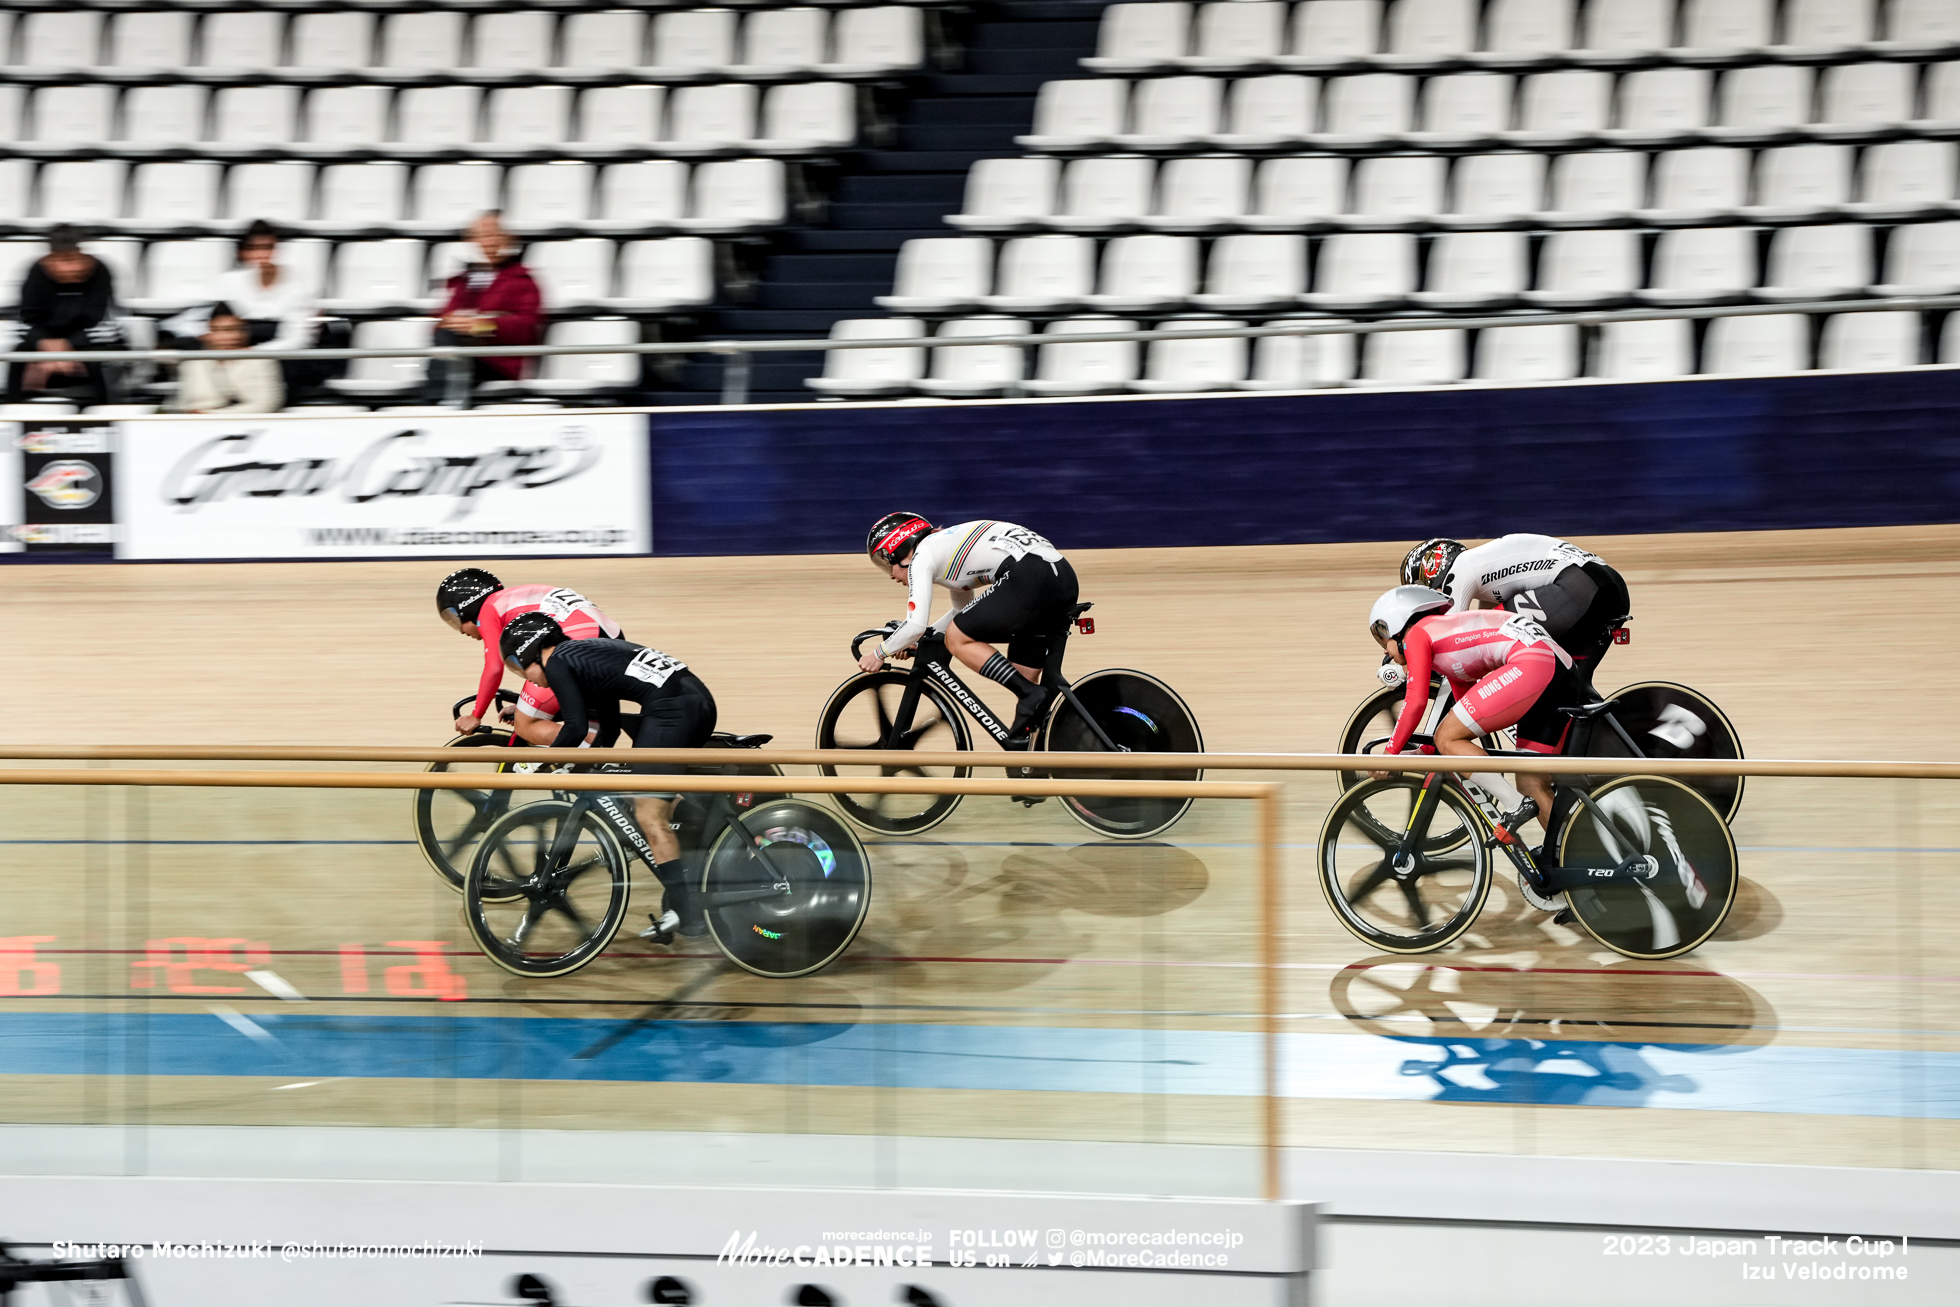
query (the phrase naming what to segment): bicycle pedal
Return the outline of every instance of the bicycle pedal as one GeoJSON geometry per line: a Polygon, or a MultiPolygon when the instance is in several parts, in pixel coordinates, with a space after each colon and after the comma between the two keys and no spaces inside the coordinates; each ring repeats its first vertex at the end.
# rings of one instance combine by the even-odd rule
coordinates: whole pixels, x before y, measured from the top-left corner
{"type": "Polygon", "coordinates": [[[676,912],[670,910],[664,912],[657,918],[650,918],[654,923],[639,933],[640,938],[656,944],[667,944],[673,941],[679,925],[679,918],[676,912]]]}
{"type": "Polygon", "coordinates": [[[1026,795],[1014,795],[1014,801],[1028,808],[1047,802],[1049,796],[1043,795],[1032,796],[1026,795]]]}

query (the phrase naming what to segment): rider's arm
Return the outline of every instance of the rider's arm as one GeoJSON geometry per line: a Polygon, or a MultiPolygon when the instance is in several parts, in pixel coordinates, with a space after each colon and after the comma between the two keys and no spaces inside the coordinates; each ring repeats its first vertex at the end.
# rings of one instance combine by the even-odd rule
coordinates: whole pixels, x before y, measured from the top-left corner
{"type": "Polygon", "coordinates": [[[1481,560],[1476,555],[1487,546],[1480,546],[1459,554],[1452,564],[1451,571],[1437,588],[1450,597],[1452,602],[1448,613],[1454,614],[1470,610],[1474,607],[1476,596],[1475,582],[1481,560]]]}
{"type": "Polygon", "coordinates": [[[482,620],[488,613],[489,605],[487,601],[479,613],[479,630],[483,637],[484,664],[480,676],[476,700],[469,715],[483,720],[494,701],[496,692],[501,684],[505,668],[499,646],[502,624],[498,624],[494,630],[487,628],[482,620]]]}
{"type": "MultiPolygon", "coordinates": [[[[555,656],[544,663],[547,680],[558,702],[561,728],[551,747],[560,748],[577,747],[584,743],[588,728],[587,710],[579,682],[562,660],[555,656]]],[[[616,708],[615,710],[615,734],[617,729],[616,708]]]]}
{"type": "Polygon", "coordinates": [[[933,537],[913,551],[908,576],[908,600],[906,618],[880,645],[880,653],[889,658],[914,645],[927,628],[932,600],[933,579],[936,563],[925,556],[933,537]]]}
{"type": "Polygon", "coordinates": [[[937,634],[943,636],[957,615],[973,602],[975,591],[971,589],[953,589],[951,593],[952,604],[947,611],[931,628],[937,634]]]}
{"type": "Polygon", "coordinates": [[[1429,700],[1432,659],[1431,644],[1427,633],[1420,622],[1408,633],[1403,645],[1406,662],[1407,686],[1403,710],[1385,752],[1392,755],[1401,753],[1423,716],[1429,700]]]}
{"type": "Polygon", "coordinates": [[[594,720],[597,725],[597,733],[592,742],[593,748],[612,748],[621,733],[621,722],[617,701],[600,703],[594,706],[594,720]]]}

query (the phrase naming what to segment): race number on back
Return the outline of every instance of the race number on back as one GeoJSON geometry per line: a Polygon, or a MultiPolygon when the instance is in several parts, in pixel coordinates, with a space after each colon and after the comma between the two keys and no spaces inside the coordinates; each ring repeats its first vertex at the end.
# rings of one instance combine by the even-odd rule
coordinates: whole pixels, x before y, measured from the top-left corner
{"type": "Polygon", "coordinates": [[[674,673],[685,669],[686,664],[655,649],[642,649],[624,669],[625,675],[659,687],[663,686],[674,673]]]}

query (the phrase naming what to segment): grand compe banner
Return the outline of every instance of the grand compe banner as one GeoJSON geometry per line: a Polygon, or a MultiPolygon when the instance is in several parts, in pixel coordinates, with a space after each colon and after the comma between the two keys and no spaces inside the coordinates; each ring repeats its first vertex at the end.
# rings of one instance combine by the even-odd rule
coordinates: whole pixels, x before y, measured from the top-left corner
{"type": "Polygon", "coordinates": [[[472,414],[157,419],[123,422],[115,485],[119,559],[192,559],[645,554],[651,546],[646,417],[636,414],[545,411],[534,414],[472,414]]]}

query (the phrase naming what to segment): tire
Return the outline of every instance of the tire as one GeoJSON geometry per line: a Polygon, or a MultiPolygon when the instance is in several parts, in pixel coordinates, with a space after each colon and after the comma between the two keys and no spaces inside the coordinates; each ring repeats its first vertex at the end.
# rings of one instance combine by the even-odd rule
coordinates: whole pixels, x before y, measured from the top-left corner
{"type": "MultiPolygon", "coordinates": [[[[912,675],[888,670],[851,677],[835,690],[821,712],[816,742],[819,749],[879,749],[912,675]]],[[[904,835],[922,833],[942,823],[959,805],[961,796],[955,794],[926,796],[837,794],[835,798],[846,817],[863,828],[881,834],[904,835]]],[[[970,752],[972,747],[964,715],[936,684],[924,682],[913,728],[897,747],[937,752],[970,752]]],[[[824,765],[820,774],[966,778],[971,768],[886,767],[854,769],[824,765]]]]}
{"type": "Polygon", "coordinates": [[[703,903],[711,933],[724,954],[747,972],[782,980],[814,973],[835,961],[855,939],[869,911],[872,867],[857,834],[827,810],[805,801],[785,797],[759,806],[742,815],[741,824],[768,865],[751,856],[737,832],[725,828],[704,862],[702,881],[703,903]],[[772,875],[781,875],[791,887],[791,895],[716,904],[715,895],[766,888],[772,875]]]}
{"type": "Polygon", "coordinates": [[[1443,948],[1471,929],[1487,898],[1493,879],[1490,855],[1480,837],[1483,821],[1461,791],[1438,781],[1423,844],[1414,852],[1412,874],[1398,879],[1389,865],[1425,779],[1413,776],[1366,781],[1341,795],[1322,827],[1317,851],[1318,877],[1325,897],[1340,923],[1360,940],[1387,953],[1421,953],[1443,948]],[[1386,833],[1382,818],[1395,817],[1386,833]]]}
{"type": "MultiPolygon", "coordinates": [[[[532,795],[523,791],[414,790],[412,797],[412,819],[417,843],[430,867],[453,889],[461,891],[476,843],[495,821],[514,806],[526,802],[532,795]]],[[[452,738],[447,747],[459,750],[502,746],[506,741],[508,732],[483,729],[471,735],[452,738]]],[[[428,764],[427,772],[444,773],[465,769],[498,774],[508,772],[513,764],[469,763],[459,759],[428,764]]]]}
{"type": "MultiPolygon", "coordinates": [[[[1656,681],[1631,684],[1608,697],[1617,704],[1612,714],[1649,757],[1740,760],[1743,756],[1738,733],[1726,715],[1710,699],[1689,687],[1670,682],[1656,681]]],[[[1733,821],[1740,805],[1745,779],[1739,776],[1683,777],[1681,781],[1704,796],[1725,821],[1733,821]]],[[[1631,757],[1617,735],[1602,722],[1594,726],[1585,756],[1631,757]]]]}
{"type": "Polygon", "coordinates": [[[545,979],[569,974],[588,964],[609,946],[628,910],[630,863],[619,839],[601,815],[588,809],[583,815],[578,841],[562,867],[545,867],[551,843],[575,805],[555,798],[511,809],[486,832],[473,856],[463,889],[465,923],[480,950],[498,966],[515,975],[545,979]]]}
{"type": "Polygon", "coordinates": [[[1605,880],[1567,890],[1567,900],[1579,924],[1603,945],[1632,959],[1657,960],[1686,954],[1714,934],[1731,911],[1738,887],[1737,858],[1732,834],[1719,811],[1701,793],[1671,778],[1635,776],[1613,779],[1591,792],[1589,805],[1576,806],[1559,837],[1560,866],[1610,868],[1636,852],[1649,855],[1657,864],[1650,880],[1605,880]]]}
{"type": "MultiPolygon", "coordinates": [[[[1194,716],[1176,693],[1156,678],[1129,669],[1098,670],[1071,687],[1076,699],[1115,744],[1130,752],[1203,753],[1203,741],[1194,716]]],[[[1121,839],[1143,839],[1159,834],[1180,819],[1194,802],[1191,798],[1146,798],[1099,796],[1063,796],[1064,807],[1079,823],[1098,834],[1121,839]]],[[[1105,747],[1090,724],[1066,697],[1058,699],[1034,747],[1043,752],[1105,752],[1105,747]]],[[[1194,781],[1202,777],[1201,769],[1070,771],[1068,778],[1194,781]]]]}

